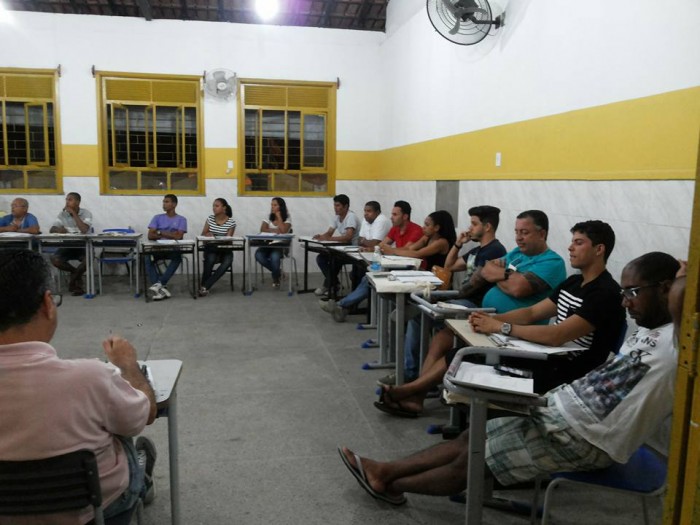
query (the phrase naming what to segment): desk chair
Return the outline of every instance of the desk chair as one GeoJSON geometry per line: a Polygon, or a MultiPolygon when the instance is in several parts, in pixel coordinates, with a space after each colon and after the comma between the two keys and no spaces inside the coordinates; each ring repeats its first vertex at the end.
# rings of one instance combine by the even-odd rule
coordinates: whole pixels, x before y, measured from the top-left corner
{"type": "MultiPolygon", "coordinates": [[[[282,253],[281,265],[280,269],[282,273],[282,280],[284,280],[286,274],[289,281],[289,285],[288,296],[292,296],[295,290],[299,290],[299,283],[297,262],[293,254],[293,244],[291,241],[289,245],[282,253]],[[292,285],[292,273],[294,276],[294,289],[292,285]],[[285,269],[285,261],[289,267],[285,269]]],[[[265,268],[256,260],[254,260],[255,278],[255,282],[257,283],[258,268],[260,269],[261,281],[264,285],[265,280],[264,276],[265,272],[265,268]]],[[[288,232],[293,234],[293,229],[288,232]]]]}
{"type": "MultiPolygon", "coordinates": [[[[643,444],[632,456],[627,463],[623,464],[616,463],[605,469],[586,472],[571,472],[554,474],[551,481],[546,489],[542,514],[542,525],[547,525],[552,503],[554,489],[563,483],[594,486],[607,490],[628,494],[637,495],[641,497],[645,525],[650,524],[647,504],[649,498],[658,496],[664,493],[666,488],[667,468],[667,459],[643,444]]],[[[541,479],[537,481],[532,506],[537,507],[539,501],[540,485],[541,479]]]]}
{"type": "MultiPolygon", "coordinates": [[[[99,255],[95,254],[95,259],[98,263],[98,273],[99,293],[102,294],[102,286],[103,264],[125,264],[129,277],[130,291],[134,287],[134,295],[138,298],[138,284],[135,280],[134,275],[134,265],[138,263],[138,254],[136,250],[137,243],[132,240],[120,240],[116,238],[113,240],[108,240],[102,241],[103,249],[99,255]]],[[[112,228],[110,229],[103,229],[101,233],[136,233],[132,228],[112,228]]]]}
{"type": "Polygon", "coordinates": [[[80,450],[68,454],[40,460],[14,461],[0,461],[0,515],[40,515],[80,509],[92,504],[95,512],[95,524],[100,525],[104,524],[100,483],[95,454],[88,450],[80,450]]]}

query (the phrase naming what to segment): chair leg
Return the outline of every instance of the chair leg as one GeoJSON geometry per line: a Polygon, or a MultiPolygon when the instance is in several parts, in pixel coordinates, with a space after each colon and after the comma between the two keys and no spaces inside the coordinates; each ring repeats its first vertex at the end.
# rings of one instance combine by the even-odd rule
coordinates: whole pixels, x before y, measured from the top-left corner
{"type": "Polygon", "coordinates": [[[143,509],[144,508],[143,501],[140,497],[137,501],[136,508],[136,513],[135,513],[137,525],[142,525],[144,524],[144,520],[143,509]]]}
{"type": "Polygon", "coordinates": [[[548,522],[549,512],[553,496],[554,489],[558,486],[561,481],[561,478],[556,478],[551,481],[545,492],[544,502],[543,505],[541,525],[547,525],[548,522]]]}

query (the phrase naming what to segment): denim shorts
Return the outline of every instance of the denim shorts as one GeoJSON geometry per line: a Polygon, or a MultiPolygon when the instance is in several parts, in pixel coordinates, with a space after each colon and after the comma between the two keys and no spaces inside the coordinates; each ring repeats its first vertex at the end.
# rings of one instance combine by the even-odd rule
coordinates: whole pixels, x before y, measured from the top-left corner
{"type": "Polygon", "coordinates": [[[126,454],[129,468],[129,485],[125,491],[114,501],[104,509],[104,515],[105,519],[116,516],[123,513],[134,509],[139,497],[145,496],[145,466],[140,466],[138,460],[138,455],[132,438],[128,438],[120,436],[116,436],[119,440],[126,454]]]}

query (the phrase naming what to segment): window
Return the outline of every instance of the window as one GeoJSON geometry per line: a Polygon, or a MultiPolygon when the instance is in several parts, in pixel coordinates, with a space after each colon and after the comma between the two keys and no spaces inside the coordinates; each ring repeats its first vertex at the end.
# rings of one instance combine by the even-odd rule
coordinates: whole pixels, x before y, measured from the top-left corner
{"type": "Polygon", "coordinates": [[[100,89],[100,147],[102,158],[101,188],[103,193],[114,194],[160,194],[164,192],[183,194],[199,194],[203,192],[201,161],[202,136],[200,123],[201,99],[200,77],[152,76],[100,73],[98,77],[100,89]]]}
{"type": "Polygon", "coordinates": [[[22,192],[35,193],[48,192],[55,193],[62,190],[57,157],[58,143],[57,132],[58,128],[57,119],[56,89],[57,71],[0,69],[0,193],[15,193],[22,192]]]}
{"type": "Polygon", "coordinates": [[[239,165],[243,167],[242,177],[239,181],[239,195],[333,195],[335,188],[335,105],[336,85],[331,83],[297,82],[278,82],[254,80],[241,80],[239,123],[239,165]]]}

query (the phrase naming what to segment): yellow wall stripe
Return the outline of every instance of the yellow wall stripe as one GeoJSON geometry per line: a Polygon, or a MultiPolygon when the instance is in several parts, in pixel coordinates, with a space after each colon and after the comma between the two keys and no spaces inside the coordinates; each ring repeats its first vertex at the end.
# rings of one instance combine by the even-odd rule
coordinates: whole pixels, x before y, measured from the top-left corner
{"type": "Polygon", "coordinates": [[[205,148],[205,160],[205,179],[236,179],[238,171],[238,163],[237,148],[205,148]],[[227,166],[230,160],[234,162],[234,168],[230,171],[227,166]]]}
{"type": "Polygon", "coordinates": [[[99,149],[97,145],[82,145],[62,144],[63,177],[99,177],[99,149]]]}

